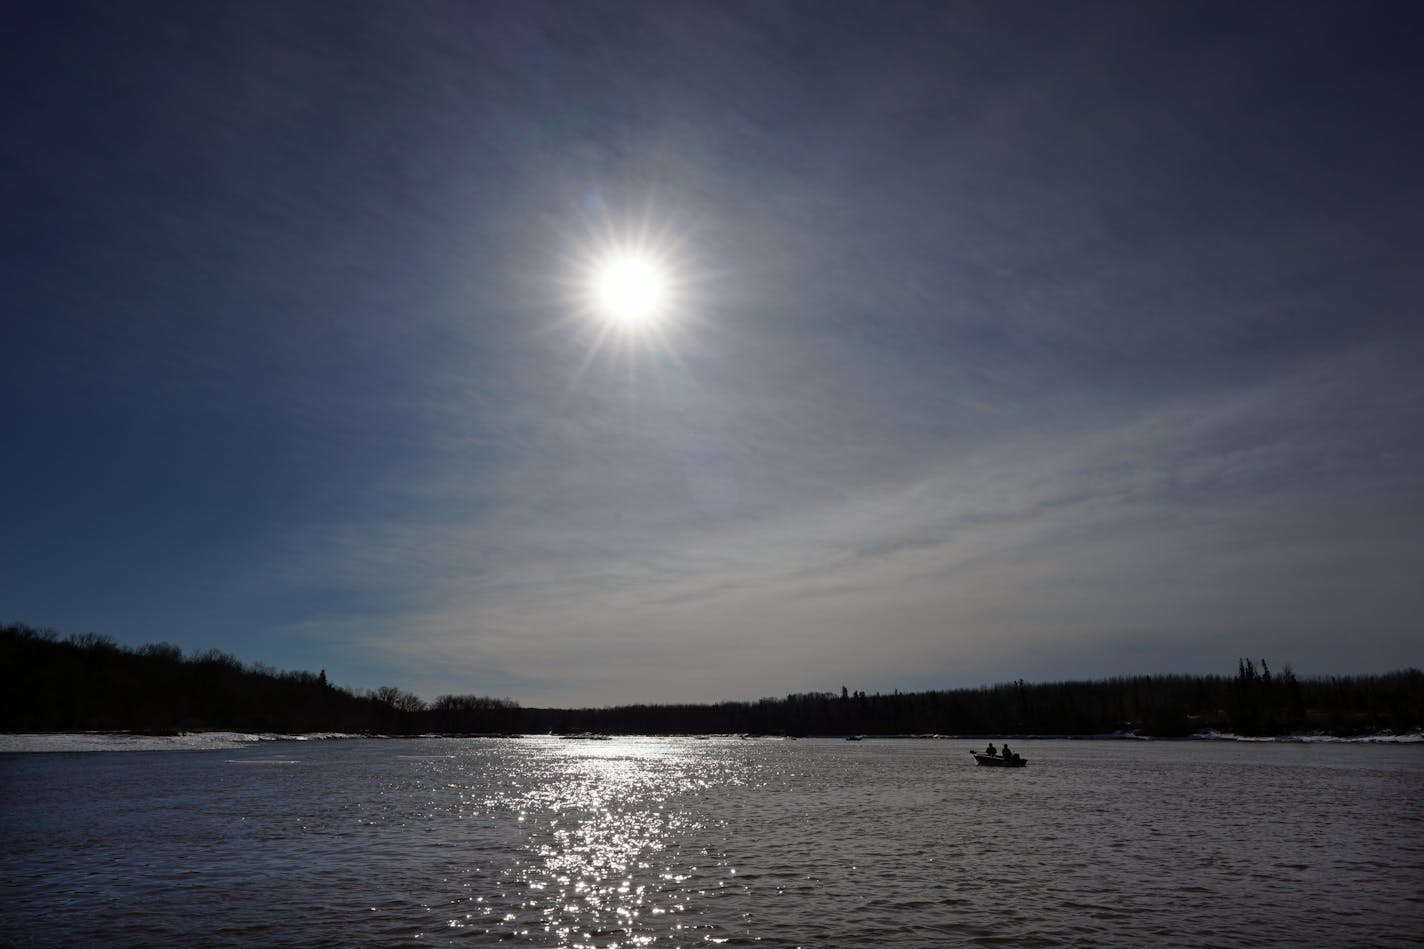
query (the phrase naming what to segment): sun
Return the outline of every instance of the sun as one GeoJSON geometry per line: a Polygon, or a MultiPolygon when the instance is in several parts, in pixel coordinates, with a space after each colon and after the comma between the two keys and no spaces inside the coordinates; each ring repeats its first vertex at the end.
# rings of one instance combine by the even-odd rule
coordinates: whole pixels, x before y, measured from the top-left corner
{"type": "Polygon", "coordinates": [[[596,367],[623,366],[632,385],[641,373],[686,370],[686,359],[710,324],[707,317],[709,289],[724,276],[709,272],[697,247],[695,220],[686,212],[659,210],[649,195],[622,211],[601,200],[588,200],[583,212],[572,219],[562,237],[561,266],[546,284],[554,293],[549,328],[567,332],[571,342],[586,348],[573,368],[571,386],[596,367]]]}
{"type": "Polygon", "coordinates": [[[621,329],[632,330],[646,328],[657,321],[669,307],[671,286],[667,265],[651,254],[643,251],[620,250],[607,253],[594,262],[590,276],[590,292],[593,309],[606,321],[621,329]]]}

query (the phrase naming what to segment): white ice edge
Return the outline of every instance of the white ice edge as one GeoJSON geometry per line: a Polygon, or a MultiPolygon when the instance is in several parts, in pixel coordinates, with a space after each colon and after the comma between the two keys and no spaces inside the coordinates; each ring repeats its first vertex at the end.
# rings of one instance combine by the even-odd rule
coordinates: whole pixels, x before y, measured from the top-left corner
{"type": "Polygon", "coordinates": [[[1212,731],[1191,735],[1190,739],[1203,740],[1266,743],[1342,743],[1359,744],[1380,743],[1399,744],[1424,742],[1424,733],[1414,733],[1396,734],[1389,732],[1383,732],[1366,735],[1342,737],[1319,733],[1306,733],[1281,736],[1248,736],[1212,731]]]}
{"type": "Polygon", "coordinates": [[[358,737],[341,733],[318,733],[293,735],[231,732],[197,732],[170,736],[154,736],[100,733],[40,734],[0,734],[0,753],[11,752],[61,753],[65,752],[222,750],[249,747],[261,742],[276,741],[298,741],[358,737]]]}
{"type": "MultiPolygon", "coordinates": [[[[168,736],[152,736],[106,733],[30,734],[0,734],[0,753],[48,753],[118,751],[196,751],[247,748],[262,742],[360,738],[369,736],[341,733],[284,734],[228,732],[199,732],[168,736]]],[[[1393,734],[1388,732],[1361,736],[1337,737],[1318,733],[1268,737],[1243,736],[1219,732],[1204,732],[1182,739],[1144,739],[1128,732],[1092,737],[1098,740],[1188,740],[1257,743],[1424,744],[1424,733],[1393,734]]],[[[1052,741],[1055,736],[1031,736],[1052,741]]]]}

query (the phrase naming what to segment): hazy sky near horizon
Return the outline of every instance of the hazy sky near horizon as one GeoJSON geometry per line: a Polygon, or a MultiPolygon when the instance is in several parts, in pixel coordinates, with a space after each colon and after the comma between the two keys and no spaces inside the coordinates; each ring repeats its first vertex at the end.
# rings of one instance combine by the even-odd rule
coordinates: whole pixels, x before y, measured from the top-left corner
{"type": "Polygon", "coordinates": [[[3,290],[0,618],[316,671],[343,685],[508,696],[534,706],[713,700],[849,688],[886,691],[1150,672],[1231,672],[1245,654],[1314,675],[1424,666],[1424,334],[1423,17],[1414,3],[375,3],[46,2],[10,4],[0,36],[3,290]],[[611,242],[652,241],[671,267],[676,305],[654,333],[618,335],[592,317],[580,296],[588,259],[611,242]]]}

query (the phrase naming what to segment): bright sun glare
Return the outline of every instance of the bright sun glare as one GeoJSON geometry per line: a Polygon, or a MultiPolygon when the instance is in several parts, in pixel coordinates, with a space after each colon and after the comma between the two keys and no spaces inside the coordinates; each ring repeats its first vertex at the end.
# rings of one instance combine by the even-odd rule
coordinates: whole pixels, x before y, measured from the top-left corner
{"type": "Polygon", "coordinates": [[[656,320],[668,304],[669,282],[665,267],[656,259],[644,253],[623,252],[610,255],[595,266],[592,278],[592,293],[597,310],[606,319],[627,329],[648,325],[656,320]]]}
{"type": "Polygon", "coordinates": [[[630,382],[636,379],[641,364],[681,363],[680,351],[692,343],[693,331],[700,327],[699,306],[708,276],[698,268],[690,239],[673,226],[675,219],[658,214],[650,203],[635,213],[617,214],[599,205],[570,232],[563,258],[566,266],[554,284],[560,296],[559,321],[588,346],[576,374],[580,376],[601,357],[624,363],[630,382]]]}

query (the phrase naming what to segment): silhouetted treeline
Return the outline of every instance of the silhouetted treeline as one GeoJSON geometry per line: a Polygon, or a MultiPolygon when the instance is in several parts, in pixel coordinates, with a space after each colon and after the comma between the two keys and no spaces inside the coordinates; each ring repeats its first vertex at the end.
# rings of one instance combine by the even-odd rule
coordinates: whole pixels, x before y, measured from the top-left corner
{"type": "Polygon", "coordinates": [[[1211,730],[1246,735],[1280,735],[1315,731],[1339,735],[1418,731],[1424,723],[1424,673],[1414,669],[1382,675],[1299,679],[1287,669],[1273,677],[1265,662],[1242,660],[1236,677],[1168,675],[1121,677],[1098,681],[1027,684],[1023,681],[973,689],[868,695],[862,692],[792,694],[780,699],[700,705],[638,705],[581,710],[524,709],[525,732],[636,734],[750,733],[800,736],[854,734],[902,735],[923,734],[983,735],[988,734],[1096,735],[1126,732],[1161,737],[1182,737],[1211,730]]]}
{"type": "Polygon", "coordinates": [[[693,705],[632,705],[595,709],[521,709],[513,700],[447,694],[430,703],[392,686],[359,693],[327,683],[325,673],[280,672],[261,665],[246,666],[216,649],[184,657],[178,647],[163,643],[131,649],[95,634],[66,637],[17,624],[0,627],[0,731],[129,730],[155,732],[212,729],[283,733],[336,732],[379,734],[474,733],[715,734],[840,735],[844,734],[1093,735],[1127,732],[1168,738],[1212,730],[1245,735],[1407,733],[1424,727],[1424,672],[1414,669],[1380,675],[1297,678],[1287,665],[1274,674],[1266,662],[1241,659],[1235,677],[1168,675],[1121,677],[1089,682],[1011,683],[968,689],[870,695],[842,687],[839,693],[806,693],[756,701],[693,705]]]}
{"type": "Polygon", "coordinates": [[[413,694],[389,686],[361,694],[327,683],[325,673],[282,672],[260,665],[248,666],[215,649],[185,657],[178,647],[163,642],[132,649],[115,644],[110,638],[89,634],[61,638],[52,631],[14,624],[0,627],[0,730],[13,732],[107,730],[158,733],[208,729],[282,733],[335,732],[389,734],[507,732],[519,728],[517,704],[509,700],[469,696],[442,696],[429,705],[413,694]]]}

